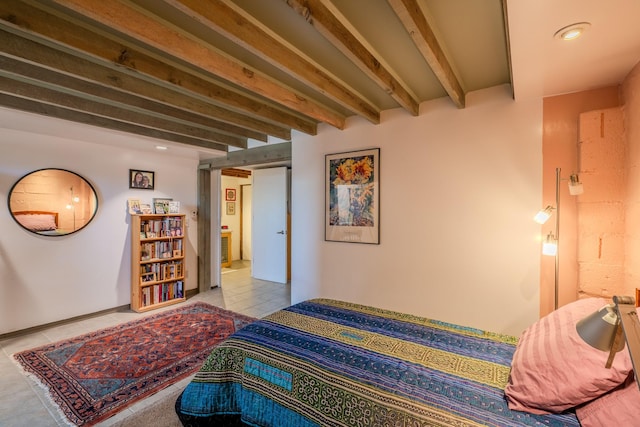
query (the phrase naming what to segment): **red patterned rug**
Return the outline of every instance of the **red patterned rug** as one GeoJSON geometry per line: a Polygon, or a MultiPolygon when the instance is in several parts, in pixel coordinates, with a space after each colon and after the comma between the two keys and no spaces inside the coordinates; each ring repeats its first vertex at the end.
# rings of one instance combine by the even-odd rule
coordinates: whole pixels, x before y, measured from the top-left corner
{"type": "Polygon", "coordinates": [[[32,374],[48,389],[53,400],[71,423],[78,425],[91,425],[110,417],[128,406],[197,371],[214,346],[234,332],[256,319],[199,302],[184,306],[113,327],[15,354],[14,357],[27,372],[32,374]]]}

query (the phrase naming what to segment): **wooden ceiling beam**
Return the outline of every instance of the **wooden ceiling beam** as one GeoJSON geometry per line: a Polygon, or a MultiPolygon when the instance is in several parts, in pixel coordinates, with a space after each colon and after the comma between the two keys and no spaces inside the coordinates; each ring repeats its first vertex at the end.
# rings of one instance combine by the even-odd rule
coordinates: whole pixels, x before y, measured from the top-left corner
{"type": "Polygon", "coordinates": [[[58,91],[52,87],[46,87],[44,83],[0,70],[0,92],[5,94],[33,100],[73,110],[86,112],[92,115],[104,117],[121,122],[133,124],[201,140],[243,148],[248,147],[246,138],[235,137],[166,120],[130,110],[123,109],[58,91]]]}
{"type": "Polygon", "coordinates": [[[7,94],[0,92],[0,104],[9,108],[28,112],[36,114],[109,129],[116,131],[139,135],[156,139],[204,148],[224,152],[228,152],[228,145],[215,143],[159,130],[140,126],[133,124],[120,122],[109,118],[92,115],[84,112],[69,109],[7,94]]]}
{"type": "Polygon", "coordinates": [[[251,172],[252,171],[248,170],[233,168],[226,168],[221,170],[221,174],[224,176],[236,177],[241,178],[247,178],[251,176],[251,172]]]}
{"type": "Polygon", "coordinates": [[[362,37],[358,34],[350,31],[341,21],[338,16],[319,0],[284,0],[287,4],[299,14],[350,60],[364,73],[395,99],[399,104],[413,115],[417,116],[419,112],[419,102],[414,94],[409,91],[402,82],[395,78],[392,72],[388,70],[376,54],[368,49],[362,41],[362,37]]]}
{"type": "Polygon", "coordinates": [[[464,108],[465,104],[465,93],[460,82],[456,76],[451,65],[425,15],[418,5],[418,0],[387,0],[411,36],[415,44],[454,103],[459,108],[464,108]]]}
{"type": "Polygon", "coordinates": [[[213,47],[155,19],[151,18],[134,7],[116,0],[49,0],[54,4],[73,14],[77,14],[109,28],[174,58],[205,73],[209,73],[318,121],[324,122],[340,129],[344,128],[345,120],[344,116],[321,104],[296,92],[292,89],[274,80],[260,72],[224,54],[213,47]]]}
{"type": "Polygon", "coordinates": [[[317,66],[282,42],[271,33],[264,30],[255,19],[240,9],[232,7],[227,0],[164,0],[167,3],[241,46],[263,59],[278,64],[278,68],[296,79],[317,90],[342,106],[376,124],[380,122],[380,110],[369,101],[334,78],[317,66]]]}
{"type": "Polygon", "coordinates": [[[246,150],[236,150],[227,153],[226,157],[218,157],[200,162],[200,166],[207,166],[211,169],[221,169],[233,167],[252,166],[271,163],[286,163],[291,161],[292,157],[292,142],[282,142],[284,143],[271,144],[246,150]]]}
{"type": "MultiPolygon", "coordinates": [[[[77,59],[82,59],[102,65],[107,71],[86,76],[90,80],[109,86],[113,86],[163,103],[211,117],[224,122],[274,136],[283,139],[290,139],[290,128],[312,135],[317,134],[317,125],[315,121],[291,114],[202,78],[160,61],[142,52],[62,19],[57,16],[17,0],[0,1],[0,27],[13,34],[63,51],[77,59]]],[[[65,62],[65,66],[75,73],[86,72],[86,68],[74,66],[73,60],[65,62]]],[[[23,52],[19,55],[40,63],[38,56],[23,52]]],[[[1,43],[0,50],[4,50],[1,43]]]]}
{"type": "MultiPolygon", "coordinates": [[[[166,104],[163,104],[122,91],[104,87],[97,84],[39,66],[32,62],[23,62],[17,58],[7,57],[7,43],[4,52],[0,52],[0,68],[6,76],[16,75],[38,81],[55,87],[61,92],[75,95],[88,100],[98,100],[107,104],[127,110],[144,113],[158,118],[217,132],[241,138],[251,138],[258,141],[269,142],[266,134],[243,128],[179,109],[166,104]]],[[[0,45],[4,42],[4,32],[0,31],[0,45]]],[[[22,52],[33,53],[35,49],[26,49],[22,52]]],[[[16,43],[23,47],[32,47],[22,43],[16,43]]]]}

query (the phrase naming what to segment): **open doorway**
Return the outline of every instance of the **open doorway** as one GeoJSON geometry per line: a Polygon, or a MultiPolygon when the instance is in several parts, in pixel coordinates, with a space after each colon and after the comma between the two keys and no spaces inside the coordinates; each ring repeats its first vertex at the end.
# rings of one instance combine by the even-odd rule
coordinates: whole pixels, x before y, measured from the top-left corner
{"type": "Polygon", "coordinates": [[[266,280],[255,277],[253,258],[255,254],[253,243],[255,230],[253,212],[255,207],[254,200],[254,188],[256,188],[253,178],[256,172],[252,170],[251,177],[247,178],[231,177],[221,175],[220,236],[220,245],[223,257],[227,262],[221,264],[220,281],[221,294],[226,308],[233,310],[237,307],[243,307],[243,311],[255,317],[262,317],[288,306],[291,302],[290,283],[284,284],[266,280]]]}
{"type": "MultiPolygon", "coordinates": [[[[284,166],[291,167],[291,141],[285,141],[244,150],[236,150],[228,152],[226,156],[201,161],[198,168],[198,190],[197,231],[198,239],[197,243],[198,257],[198,292],[205,292],[210,289],[221,286],[221,253],[220,249],[221,233],[221,212],[226,201],[223,191],[221,170],[227,168],[254,169],[267,166],[284,166]]],[[[289,242],[289,254],[292,249],[289,242]]]]}
{"type": "Polygon", "coordinates": [[[232,169],[222,169],[221,174],[221,190],[222,200],[220,214],[222,284],[224,284],[225,275],[232,270],[251,268],[251,193],[250,189],[252,184],[251,171],[243,169],[234,168],[232,169]]]}
{"type": "Polygon", "coordinates": [[[226,169],[221,170],[220,184],[221,188],[220,223],[221,272],[220,284],[223,288],[228,285],[245,284],[253,280],[260,280],[284,284],[288,283],[290,278],[289,269],[290,258],[289,229],[289,188],[290,172],[287,167],[261,168],[256,170],[226,169]],[[261,189],[258,195],[258,212],[254,212],[254,188],[261,189]],[[283,263],[279,275],[272,275],[273,265],[278,265],[279,261],[283,263]],[[254,244],[258,244],[257,248],[258,260],[253,260],[254,244]],[[267,178],[275,174],[281,178],[276,181],[267,178]],[[274,203],[282,209],[274,212],[272,207],[274,203]],[[257,224],[258,236],[254,234],[254,223],[257,224]],[[276,248],[280,246],[281,255],[278,259],[276,248]],[[281,222],[271,221],[280,217],[281,222]],[[272,226],[278,229],[271,230],[272,226]]]}

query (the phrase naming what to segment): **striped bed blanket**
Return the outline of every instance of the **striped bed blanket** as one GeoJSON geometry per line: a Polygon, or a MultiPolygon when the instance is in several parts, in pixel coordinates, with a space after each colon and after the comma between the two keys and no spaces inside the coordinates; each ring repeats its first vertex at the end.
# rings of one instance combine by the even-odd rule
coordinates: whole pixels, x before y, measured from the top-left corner
{"type": "Polygon", "coordinates": [[[214,349],[202,367],[177,400],[176,410],[184,426],[211,425],[296,426],[580,426],[573,413],[540,416],[508,409],[503,391],[508,379],[516,338],[381,309],[328,299],[314,299],[291,306],[244,327],[214,349]]]}

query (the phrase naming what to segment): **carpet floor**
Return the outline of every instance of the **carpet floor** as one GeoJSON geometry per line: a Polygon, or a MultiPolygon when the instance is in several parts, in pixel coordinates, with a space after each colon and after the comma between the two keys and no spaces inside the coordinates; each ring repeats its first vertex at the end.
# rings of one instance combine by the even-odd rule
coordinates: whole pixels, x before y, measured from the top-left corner
{"type": "Polygon", "coordinates": [[[234,332],[256,319],[201,302],[196,302],[116,326],[55,343],[14,354],[15,359],[27,373],[49,391],[50,396],[70,423],[79,426],[89,426],[105,419],[146,397],[197,371],[214,346],[234,332]]]}

